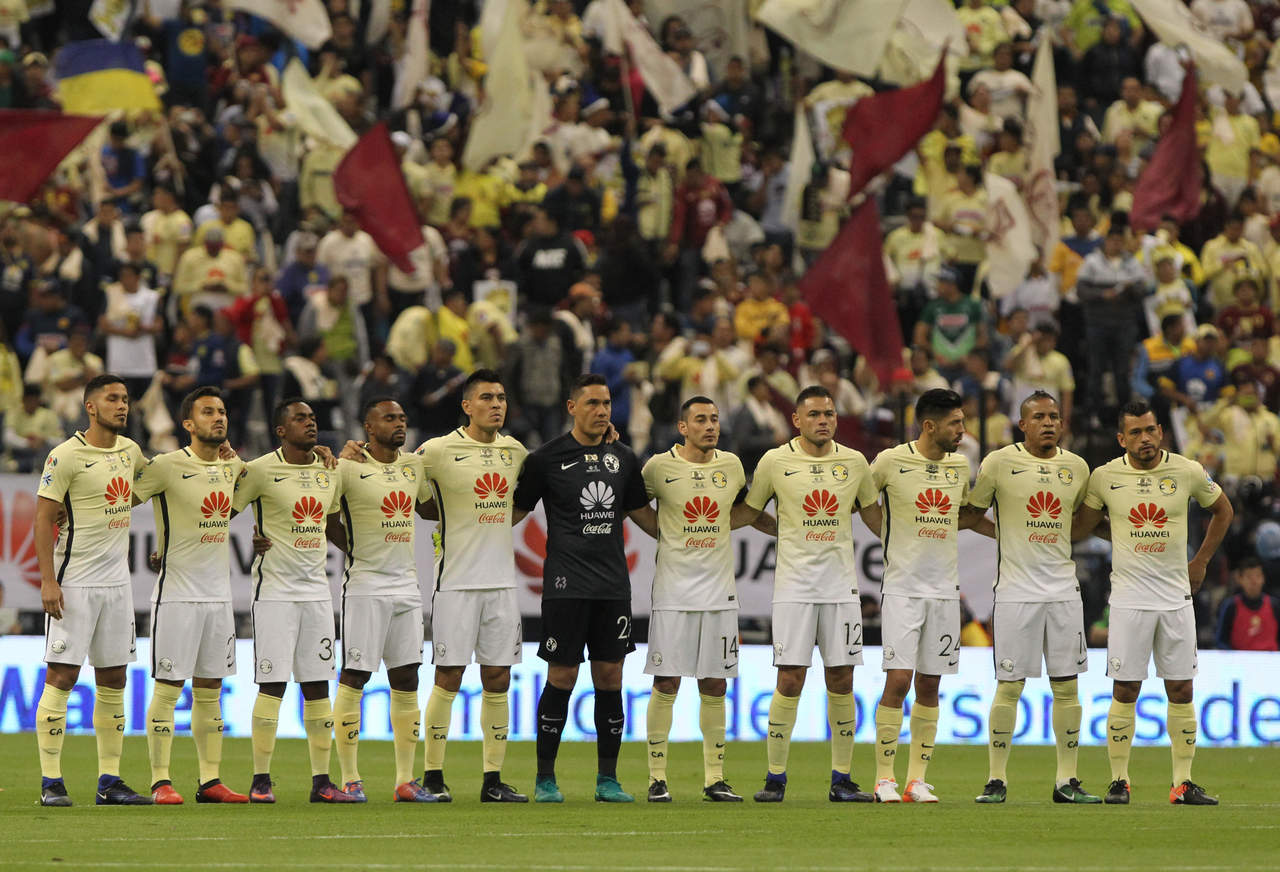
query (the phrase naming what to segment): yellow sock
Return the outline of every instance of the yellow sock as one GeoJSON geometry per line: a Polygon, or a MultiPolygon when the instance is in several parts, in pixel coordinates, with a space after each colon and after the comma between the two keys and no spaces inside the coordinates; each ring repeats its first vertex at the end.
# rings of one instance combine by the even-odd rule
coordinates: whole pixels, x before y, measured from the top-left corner
{"type": "Polygon", "coordinates": [[[831,770],[847,775],[850,773],[856,727],[856,708],[852,693],[838,694],[828,692],[828,721],[831,734],[831,770]]]}
{"type": "Polygon", "coordinates": [[[767,741],[768,773],[777,775],[785,774],[789,755],[790,738],[796,720],[799,697],[788,697],[775,690],[773,694],[768,716],[768,734],[767,741]]]}
{"type": "Polygon", "coordinates": [[[700,728],[703,739],[704,765],[704,786],[708,786],[724,780],[723,768],[726,733],[726,710],[724,697],[700,694],[700,712],[699,716],[700,728]]]}
{"type": "Polygon", "coordinates": [[[393,732],[393,739],[397,785],[412,781],[417,743],[420,737],[420,720],[417,691],[399,691],[392,689],[390,693],[389,713],[393,732]]]}
{"type": "Polygon", "coordinates": [[[340,764],[342,784],[360,780],[357,763],[359,734],[361,723],[361,703],[363,694],[363,690],[350,687],[339,682],[332,713],[336,746],[340,764]]]}
{"type": "Polygon", "coordinates": [[[1070,780],[1077,777],[1077,765],[1079,736],[1082,719],[1082,706],[1078,697],[1078,679],[1072,678],[1068,680],[1050,682],[1053,696],[1052,715],[1052,724],[1055,736],[1057,755],[1057,765],[1056,784],[1060,786],[1067,784],[1070,780]]]}
{"type": "Polygon", "coordinates": [[[895,766],[897,749],[902,726],[903,714],[901,709],[877,705],[875,717],[876,733],[877,737],[876,776],[878,781],[884,779],[895,780],[895,766]]]}
{"type": "Polygon", "coordinates": [[[1109,709],[1107,721],[1109,734],[1108,751],[1111,766],[1112,780],[1129,780],[1128,766],[1135,723],[1135,703],[1120,703],[1113,698],[1109,709]]]}
{"type": "Polygon", "coordinates": [[[199,771],[199,784],[205,784],[219,778],[224,726],[220,703],[221,688],[210,688],[194,687],[193,692],[193,701],[191,713],[191,729],[196,748],[199,771]]]}
{"type": "Polygon", "coordinates": [[[61,754],[65,736],[67,704],[70,692],[45,684],[38,703],[36,715],[37,727],[37,739],[42,777],[54,779],[61,778],[61,754]]]}
{"type": "Polygon", "coordinates": [[[651,693],[647,707],[646,720],[648,748],[648,765],[650,782],[665,781],[667,777],[668,738],[673,719],[673,707],[676,696],[655,689],[651,693]]]}
{"type": "Polygon", "coordinates": [[[147,742],[151,768],[152,786],[158,782],[170,780],[170,765],[174,727],[174,712],[176,704],[182,693],[182,688],[156,682],[148,712],[147,742]]]}
{"type": "Polygon", "coordinates": [[[939,713],[938,707],[916,703],[912,708],[910,719],[910,728],[912,739],[907,776],[907,784],[916,779],[924,780],[935,743],[939,713]]]}
{"type": "Polygon", "coordinates": [[[93,719],[98,754],[99,774],[119,776],[120,762],[122,754],[125,725],[124,703],[123,702],[124,690],[98,686],[96,690],[96,696],[93,719]]]}
{"type": "Polygon", "coordinates": [[[303,708],[303,720],[306,733],[313,776],[329,775],[334,723],[330,700],[326,697],[318,700],[305,700],[303,708]]]}
{"type": "Polygon", "coordinates": [[[1011,750],[1013,734],[1016,728],[1019,699],[1025,684],[1025,679],[1016,681],[998,681],[989,714],[989,780],[999,780],[1008,783],[1007,764],[1011,750]]]}
{"type": "Polygon", "coordinates": [[[443,766],[453,703],[457,694],[453,691],[448,691],[434,684],[424,710],[423,726],[425,734],[425,770],[430,771],[442,770],[443,766]]]}
{"type": "Polygon", "coordinates": [[[277,735],[279,710],[282,702],[281,698],[259,692],[254,705],[251,722],[254,774],[269,774],[277,735]]]}
{"type": "Polygon", "coordinates": [[[1196,712],[1193,703],[1175,703],[1169,702],[1167,713],[1167,721],[1171,747],[1173,784],[1177,786],[1191,779],[1191,771],[1196,748],[1197,728],[1196,712]]]}
{"type": "Polygon", "coordinates": [[[484,730],[482,746],[483,750],[483,772],[501,772],[504,763],[507,746],[509,726],[509,709],[507,693],[482,691],[481,714],[484,730]]]}

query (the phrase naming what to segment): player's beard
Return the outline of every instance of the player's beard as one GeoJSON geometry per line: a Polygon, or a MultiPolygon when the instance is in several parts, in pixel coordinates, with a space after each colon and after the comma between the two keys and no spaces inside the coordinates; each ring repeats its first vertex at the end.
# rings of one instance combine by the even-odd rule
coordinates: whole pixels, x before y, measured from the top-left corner
{"type": "Polygon", "coordinates": [[[205,433],[195,432],[195,439],[204,445],[215,447],[220,446],[226,439],[225,429],[221,435],[216,434],[216,431],[211,430],[205,433]]]}
{"type": "Polygon", "coordinates": [[[127,412],[124,421],[118,424],[114,420],[110,420],[100,413],[95,412],[94,417],[94,422],[101,428],[115,435],[118,435],[126,430],[128,421],[127,412]]]}

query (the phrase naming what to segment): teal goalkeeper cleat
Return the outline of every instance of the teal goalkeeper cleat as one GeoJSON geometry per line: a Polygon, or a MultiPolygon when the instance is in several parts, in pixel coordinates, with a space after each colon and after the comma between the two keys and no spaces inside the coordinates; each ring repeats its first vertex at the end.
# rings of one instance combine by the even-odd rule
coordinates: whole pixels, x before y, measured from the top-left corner
{"type": "Polygon", "coordinates": [[[564,797],[558,787],[554,776],[538,776],[536,780],[534,802],[539,803],[564,803],[564,797]]]}
{"type": "Polygon", "coordinates": [[[594,799],[598,802],[623,803],[630,803],[635,801],[634,796],[624,791],[615,777],[602,775],[598,775],[594,799]]]}
{"type": "Polygon", "coordinates": [[[1082,804],[1099,804],[1103,802],[1102,798],[1089,793],[1082,788],[1081,783],[1078,779],[1072,778],[1066,784],[1055,787],[1052,796],[1052,802],[1057,803],[1082,804]]]}

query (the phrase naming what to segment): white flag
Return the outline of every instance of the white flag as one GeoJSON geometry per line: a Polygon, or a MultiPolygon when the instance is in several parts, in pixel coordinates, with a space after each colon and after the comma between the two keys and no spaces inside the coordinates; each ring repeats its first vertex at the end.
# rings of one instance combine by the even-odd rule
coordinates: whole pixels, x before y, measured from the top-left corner
{"type": "Polygon", "coordinates": [[[1029,267],[1036,257],[1036,251],[1031,236],[1031,222],[1024,203],[1012,181],[993,173],[986,173],[985,184],[988,197],[987,216],[987,230],[992,235],[986,246],[987,268],[986,280],[993,298],[1000,298],[1012,292],[1025,279],[1029,267]]]}
{"type": "Polygon", "coordinates": [[[319,91],[299,59],[293,58],[286,67],[282,79],[282,88],[286,111],[306,134],[345,150],[355,145],[357,137],[353,130],[332,104],[319,91]]]}
{"type": "Polygon", "coordinates": [[[1030,141],[1029,168],[1024,196],[1032,224],[1031,233],[1033,241],[1041,248],[1042,256],[1046,262],[1059,237],[1059,211],[1054,160],[1060,149],[1056,78],[1049,30],[1045,28],[1041,33],[1032,73],[1033,90],[1028,101],[1027,132],[1030,141]]]}
{"type": "Polygon", "coordinates": [[[652,22],[661,22],[671,15],[678,15],[685,21],[695,39],[697,48],[704,55],[711,70],[712,79],[722,78],[730,57],[736,55],[749,63],[751,26],[748,0],[645,0],[644,6],[646,17],[652,22]]]}
{"type": "Polygon", "coordinates": [[[246,12],[268,20],[284,33],[311,49],[317,49],[333,36],[328,14],[322,0],[226,0],[225,8],[246,12]]]}
{"type": "Polygon", "coordinates": [[[958,94],[958,77],[954,69],[954,58],[966,56],[968,52],[965,30],[952,3],[947,0],[907,0],[905,7],[891,35],[879,68],[879,77],[889,83],[905,86],[915,84],[928,78],[933,74],[939,54],[944,46],[948,46],[948,85],[946,93],[948,98],[958,94]]]}
{"type": "Polygon", "coordinates": [[[133,0],[93,0],[88,13],[89,20],[103,36],[113,41],[120,41],[133,12],[133,0]]]}
{"type": "Polygon", "coordinates": [[[889,38],[904,10],[907,0],[766,0],[755,14],[757,19],[804,51],[832,67],[862,76],[874,76],[884,54],[889,38]]]}
{"type": "Polygon", "coordinates": [[[485,85],[485,98],[475,115],[462,157],[463,165],[469,169],[480,170],[492,157],[517,153],[526,141],[533,105],[531,75],[520,27],[525,0],[489,0],[489,5],[502,3],[506,7],[501,29],[492,55],[485,58],[489,65],[485,85]]]}
{"type": "Polygon", "coordinates": [[[809,125],[802,101],[798,102],[795,110],[792,145],[790,153],[787,182],[784,192],[783,204],[780,217],[783,224],[795,231],[798,226],[801,212],[804,189],[810,183],[816,157],[809,125]]]}
{"type": "Polygon", "coordinates": [[[1248,74],[1241,60],[1221,41],[1205,29],[1181,0],[1133,0],[1133,6],[1145,23],[1164,43],[1174,46],[1185,44],[1190,51],[1197,65],[1197,75],[1204,86],[1216,84],[1233,91],[1239,91],[1248,80],[1248,74]]]}
{"type": "Polygon", "coordinates": [[[411,103],[416,86],[428,76],[429,70],[427,22],[430,14],[431,0],[413,0],[412,11],[407,24],[403,53],[395,62],[395,79],[391,99],[391,109],[396,110],[404,109],[411,103]]]}
{"type": "Polygon", "coordinates": [[[646,87],[656,100],[662,114],[669,115],[696,95],[696,88],[672,58],[661,50],[651,34],[634,16],[622,0],[609,0],[609,14],[602,42],[607,52],[620,53],[623,41],[630,50],[631,60],[640,73],[646,87]]]}
{"type": "Polygon", "coordinates": [[[391,11],[391,0],[363,0],[371,4],[365,36],[365,42],[367,46],[374,46],[383,39],[389,30],[391,11]]]}

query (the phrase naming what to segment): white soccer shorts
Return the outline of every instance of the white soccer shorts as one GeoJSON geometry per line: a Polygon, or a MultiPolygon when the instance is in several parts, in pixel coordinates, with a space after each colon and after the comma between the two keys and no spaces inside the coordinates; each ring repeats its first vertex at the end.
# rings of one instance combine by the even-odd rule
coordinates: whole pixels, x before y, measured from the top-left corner
{"type": "Polygon", "coordinates": [[[774,603],[772,610],[773,666],[811,666],[814,647],[816,643],[825,667],[854,666],[862,664],[862,618],[860,601],[832,603],[774,603]]]}
{"type": "Polygon", "coordinates": [[[135,619],[131,584],[108,587],[62,587],[63,607],[61,620],[46,619],[46,645],[45,662],[82,666],[87,658],[90,665],[96,668],[118,667],[136,661],[135,619]]]}
{"type": "Polygon", "coordinates": [[[511,666],[521,662],[523,637],[521,617],[516,590],[512,588],[436,591],[432,599],[432,631],[433,665],[450,667],[465,666],[473,662],[488,666],[511,666]]]}
{"type": "Polygon", "coordinates": [[[1197,674],[1197,636],[1193,603],[1188,602],[1175,610],[1141,610],[1114,606],[1110,608],[1109,617],[1107,677],[1121,681],[1140,681],[1148,677],[1148,666],[1154,654],[1157,677],[1169,680],[1188,680],[1197,674]]]}
{"type": "Polygon", "coordinates": [[[954,674],[958,672],[960,640],[960,605],[958,599],[948,599],[884,595],[882,599],[882,670],[909,669],[928,675],[954,674]]]}
{"type": "Polygon", "coordinates": [[[661,677],[684,676],[699,678],[732,678],[738,675],[739,649],[738,609],[702,611],[659,610],[651,612],[645,673],[661,677]]]}
{"type": "Polygon", "coordinates": [[[252,608],[254,638],[255,682],[259,684],[288,682],[291,676],[298,683],[332,680],[336,678],[335,662],[337,650],[332,602],[328,599],[321,601],[296,602],[284,601],[256,601],[252,608]]]}
{"type": "Polygon", "coordinates": [[[1046,663],[1050,677],[1069,677],[1087,671],[1087,649],[1084,634],[1083,602],[1076,600],[1054,602],[1023,602],[995,603],[993,621],[995,673],[998,680],[1009,681],[1040,677],[1042,660],[1046,663]]]}
{"type": "Polygon", "coordinates": [[[421,664],[424,633],[421,597],[344,596],[341,620],[341,634],[344,668],[374,673],[383,662],[388,669],[414,664],[421,664]]]}
{"type": "Polygon", "coordinates": [[[235,674],[236,660],[235,656],[236,642],[234,616],[231,601],[221,602],[163,602],[153,605],[151,620],[151,674],[154,679],[184,681],[193,678],[224,678],[235,674]]]}

